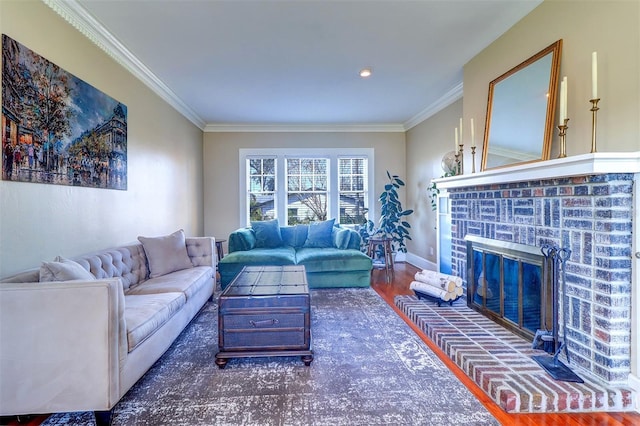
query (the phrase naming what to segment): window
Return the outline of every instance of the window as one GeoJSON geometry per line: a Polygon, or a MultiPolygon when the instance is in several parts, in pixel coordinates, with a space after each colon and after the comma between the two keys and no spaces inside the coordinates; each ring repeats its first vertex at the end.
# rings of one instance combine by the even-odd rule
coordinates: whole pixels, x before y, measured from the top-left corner
{"type": "Polygon", "coordinates": [[[372,201],[368,188],[372,186],[372,178],[368,172],[373,165],[373,149],[302,149],[296,150],[286,149],[254,149],[252,150],[240,150],[240,173],[241,191],[248,195],[241,198],[241,226],[247,226],[252,221],[278,218],[281,225],[293,225],[335,218],[338,223],[349,226],[362,223],[372,201]]]}
{"type": "Polygon", "coordinates": [[[248,188],[248,198],[247,202],[249,217],[250,221],[259,221],[272,219],[276,217],[275,195],[276,171],[274,158],[255,158],[247,160],[248,164],[247,184],[248,188]]]}
{"type": "Polygon", "coordinates": [[[368,203],[366,202],[367,190],[367,163],[366,158],[338,158],[339,201],[340,224],[362,224],[364,221],[368,203]]]}
{"type": "Polygon", "coordinates": [[[287,197],[288,225],[326,220],[328,212],[327,208],[328,194],[328,158],[286,158],[287,182],[287,197]]]}

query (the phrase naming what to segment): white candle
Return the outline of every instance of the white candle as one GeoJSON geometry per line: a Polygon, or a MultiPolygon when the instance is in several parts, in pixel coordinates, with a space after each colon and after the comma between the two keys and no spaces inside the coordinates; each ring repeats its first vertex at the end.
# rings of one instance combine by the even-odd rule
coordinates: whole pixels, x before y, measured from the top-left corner
{"type": "Polygon", "coordinates": [[[567,109],[568,101],[568,82],[567,77],[566,75],[563,79],[564,85],[564,103],[563,120],[562,124],[564,124],[564,119],[565,121],[568,117],[568,107],[567,109]]]}
{"type": "Polygon", "coordinates": [[[459,131],[460,141],[463,145],[464,144],[463,135],[463,120],[461,117],[459,120],[459,131]]]}
{"type": "Polygon", "coordinates": [[[457,155],[459,151],[458,138],[458,130],[457,126],[454,130],[455,136],[454,142],[455,146],[455,152],[457,155]]]}
{"type": "Polygon", "coordinates": [[[564,100],[565,92],[565,83],[564,79],[561,80],[560,89],[560,102],[559,111],[559,123],[562,125],[564,122],[564,110],[565,98],[564,100]]]}
{"type": "Polygon", "coordinates": [[[592,99],[597,99],[597,52],[593,52],[592,55],[592,99]]]}
{"type": "Polygon", "coordinates": [[[470,120],[470,124],[471,130],[470,128],[471,138],[471,147],[475,147],[476,146],[475,142],[475,138],[474,133],[475,133],[474,128],[474,120],[472,117],[470,120]]]}

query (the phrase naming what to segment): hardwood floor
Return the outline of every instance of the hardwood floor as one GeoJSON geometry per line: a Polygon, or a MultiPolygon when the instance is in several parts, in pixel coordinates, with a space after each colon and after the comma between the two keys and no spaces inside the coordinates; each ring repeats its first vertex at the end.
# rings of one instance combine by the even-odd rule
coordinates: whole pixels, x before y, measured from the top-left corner
{"type": "Polygon", "coordinates": [[[640,413],[583,413],[561,414],[511,414],[505,412],[492,400],[452,361],[419,329],[395,306],[394,299],[396,295],[414,294],[408,287],[418,269],[406,263],[397,263],[392,282],[387,281],[383,270],[373,270],[372,287],[405,321],[438,356],[444,363],[501,424],[511,426],[549,426],[553,425],[582,426],[640,426],[640,413]]]}

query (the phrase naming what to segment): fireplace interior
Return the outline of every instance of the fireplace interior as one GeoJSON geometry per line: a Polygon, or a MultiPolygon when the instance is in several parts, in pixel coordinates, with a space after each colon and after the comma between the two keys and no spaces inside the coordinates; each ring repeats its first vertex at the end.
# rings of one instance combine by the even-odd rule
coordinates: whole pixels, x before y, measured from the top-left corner
{"type": "Polygon", "coordinates": [[[467,236],[467,253],[468,279],[467,302],[468,306],[528,340],[533,341],[535,334],[538,330],[552,331],[554,326],[554,310],[555,300],[553,292],[553,265],[545,259],[540,248],[526,245],[495,240],[474,236],[467,236]]]}

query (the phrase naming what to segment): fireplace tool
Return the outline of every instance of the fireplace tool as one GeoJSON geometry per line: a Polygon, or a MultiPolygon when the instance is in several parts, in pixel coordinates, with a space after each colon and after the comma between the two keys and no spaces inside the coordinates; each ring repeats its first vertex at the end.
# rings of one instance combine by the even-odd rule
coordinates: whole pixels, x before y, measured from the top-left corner
{"type": "MultiPolygon", "coordinates": [[[[547,261],[550,257],[553,265],[552,272],[553,298],[553,325],[552,336],[555,348],[555,352],[553,356],[544,355],[532,357],[541,367],[545,369],[550,376],[556,380],[562,381],[583,383],[584,381],[562,362],[558,358],[563,349],[564,349],[568,364],[570,361],[568,347],[566,343],[567,339],[566,325],[567,321],[566,284],[566,262],[570,256],[572,250],[565,248],[560,249],[553,246],[543,246],[542,252],[547,261]],[[558,316],[557,287],[558,267],[560,263],[562,266],[562,286],[561,297],[563,309],[563,340],[559,345],[558,332],[558,316]]],[[[543,330],[539,337],[543,341],[548,341],[548,333],[543,330]]],[[[536,332],[536,338],[540,333],[536,332]]]]}
{"type": "MultiPolygon", "coordinates": [[[[544,284],[544,288],[548,288],[549,284],[553,286],[552,290],[553,298],[551,302],[553,308],[552,317],[553,319],[551,331],[548,327],[547,318],[548,301],[544,300],[541,307],[541,317],[545,323],[541,325],[545,327],[536,331],[532,344],[532,349],[539,349],[549,353],[553,353],[557,350],[556,345],[558,339],[556,323],[557,323],[557,306],[555,302],[555,295],[557,292],[555,285],[557,281],[556,277],[557,271],[556,264],[558,247],[550,244],[546,244],[541,247],[541,252],[544,257],[542,273],[542,281],[544,284]]],[[[547,294],[546,289],[543,294],[547,294]]]]}

